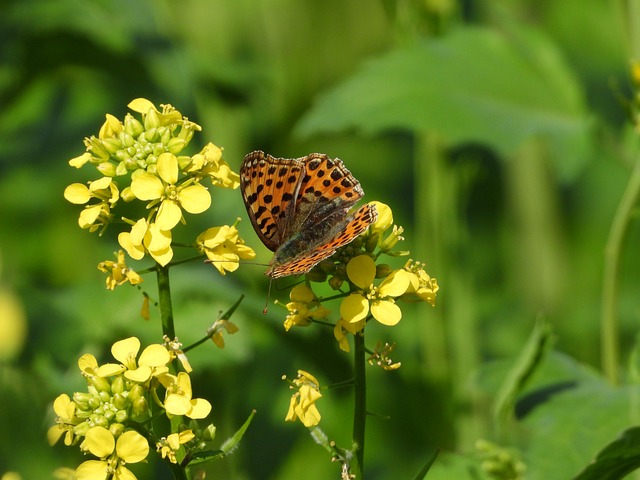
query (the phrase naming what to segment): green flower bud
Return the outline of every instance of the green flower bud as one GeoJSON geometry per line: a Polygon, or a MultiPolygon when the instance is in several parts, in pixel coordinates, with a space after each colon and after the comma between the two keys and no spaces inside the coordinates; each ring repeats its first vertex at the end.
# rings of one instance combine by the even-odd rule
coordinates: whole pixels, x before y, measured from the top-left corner
{"type": "MultiPolygon", "coordinates": [[[[160,143],[156,143],[151,146],[150,144],[150,153],[148,154],[152,154],[156,157],[157,157],[166,152],[165,146],[160,143]]],[[[157,162],[152,162],[155,163],[157,162]]]]}
{"type": "Polygon", "coordinates": [[[114,423],[109,426],[109,429],[110,433],[115,437],[113,438],[118,438],[125,430],[125,426],[121,423],[114,423]]]}
{"type": "Polygon", "coordinates": [[[376,269],[375,278],[379,278],[378,279],[387,277],[393,270],[388,264],[378,264],[380,265],[376,265],[376,269]]]}
{"type": "Polygon", "coordinates": [[[158,132],[156,128],[151,128],[153,129],[147,129],[144,133],[144,139],[149,142],[154,142],[158,135],[158,132]]]}
{"type": "Polygon", "coordinates": [[[142,397],[135,400],[132,405],[132,418],[135,420],[144,420],[148,416],[149,412],[148,404],[146,398],[142,397]]]}
{"type": "Polygon", "coordinates": [[[102,174],[105,176],[112,177],[116,176],[116,166],[110,162],[102,162],[97,166],[97,170],[102,174]]]}
{"type": "Polygon", "coordinates": [[[136,198],[132,191],[130,187],[126,187],[121,193],[120,195],[122,199],[126,202],[130,202],[136,199],[136,198]]]}
{"type": "Polygon", "coordinates": [[[102,403],[102,402],[99,397],[95,396],[93,396],[89,401],[89,408],[92,410],[94,410],[100,407],[102,403]]]}
{"type": "Polygon", "coordinates": [[[128,412],[125,410],[119,410],[116,412],[115,419],[116,421],[122,423],[126,422],[129,418],[128,412]]]}
{"type": "Polygon", "coordinates": [[[89,403],[92,397],[89,393],[81,392],[75,392],[73,395],[73,401],[76,403],[77,407],[83,410],[90,410],[89,403]]]}
{"type": "Polygon", "coordinates": [[[134,147],[136,146],[130,146],[126,148],[126,152],[129,157],[132,158],[137,158],[138,150],[134,147]]]}
{"type": "Polygon", "coordinates": [[[124,121],[124,129],[127,133],[133,137],[138,137],[144,130],[143,125],[134,117],[130,114],[126,114],[124,121]]]}
{"type": "Polygon", "coordinates": [[[113,155],[120,150],[123,149],[123,143],[118,138],[113,137],[107,138],[102,140],[102,143],[106,151],[113,155]]]}
{"type": "Polygon", "coordinates": [[[183,139],[174,137],[169,140],[167,144],[167,148],[169,152],[173,153],[174,155],[177,154],[183,150],[187,144],[183,139]]]}
{"type": "Polygon", "coordinates": [[[148,113],[144,117],[144,124],[145,130],[149,131],[158,128],[161,124],[160,119],[158,113],[155,109],[149,109],[148,113]]]}
{"type": "Polygon", "coordinates": [[[112,423],[115,418],[115,412],[109,410],[105,412],[104,411],[103,417],[107,422],[112,423]]]}
{"type": "Polygon", "coordinates": [[[157,132],[161,133],[160,138],[160,143],[164,145],[168,145],[170,140],[172,139],[172,132],[169,128],[165,127],[163,127],[157,130],[159,131],[157,132]]]}
{"type": "Polygon", "coordinates": [[[113,379],[111,385],[111,393],[114,394],[118,394],[123,392],[125,387],[125,383],[123,375],[119,375],[114,378],[113,379]]]}
{"type": "Polygon", "coordinates": [[[135,144],[135,138],[124,131],[120,133],[120,136],[121,142],[123,146],[127,148],[129,147],[133,147],[135,144]]]}
{"type": "Polygon", "coordinates": [[[137,384],[135,384],[130,388],[128,398],[130,402],[133,402],[138,399],[144,397],[145,390],[144,389],[141,385],[137,384]]]}
{"type": "Polygon", "coordinates": [[[316,268],[315,268],[306,274],[306,277],[309,281],[314,282],[321,283],[325,281],[327,277],[327,274],[321,270],[316,268]]]}
{"type": "Polygon", "coordinates": [[[94,426],[101,426],[105,428],[109,428],[109,423],[103,416],[99,415],[94,415],[90,417],[90,422],[92,422],[94,426]]]}
{"type": "Polygon", "coordinates": [[[216,428],[213,424],[209,424],[208,426],[203,429],[201,433],[202,435],[203,440],[207,441],[211,441],[215,439],[216,432],[216,428]]]}
{"type": "Polygon", "coordinates": [[[110,402],[111,400],[110,388],[109,387],[108,391],[101,391],[99,392],[99,396],[100,400],[104,403],[110,402]]]}
{"type": "Polygon", "coordinates": [[[380,236],[378,232],[375,233],[367,237],[365,245],[365,250],[370,253],[374,251],[378,244],[379,238],[380,236]]]}
{"type": "Polygon", "coordinates": [[[74,434],[78,436],[84,437],[89,429],[92,427],[89,422],[82,422],[74,427],[73,430],[74,434]]]}
{"type": "Polygon", "coordinates": [[[344,281],[343,279],[337,276],[332,276],[329,280],[329,286],[334,290],[339,290],[341,287],[344,281]]]}
{"type": "Polygon", "coordinates": [[[127,397],[121,393],[117,393],[113,396],[112,403],[116,408],[120,409],[124,409],[128,407],[129,405],[129,401],[127,397]]]}

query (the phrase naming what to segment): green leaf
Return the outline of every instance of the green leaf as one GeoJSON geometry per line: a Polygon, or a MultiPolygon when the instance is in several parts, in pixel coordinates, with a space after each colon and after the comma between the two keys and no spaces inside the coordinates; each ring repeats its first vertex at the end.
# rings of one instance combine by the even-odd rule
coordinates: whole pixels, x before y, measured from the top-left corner
{"type": "Polygon", "coordinates": [[[543,359],[545,351],[551,337],[550,329],[547,323],[544,319],[540,318],[537,322],[526,344],[501,386],[496,396],[493,409],[493,416],[498,426],[504,426],[505,422],[511,419],[513,415],[515,403],[519,394],[523,389],[526,383],[543,359]]]}
{"type": "Polygon", "coordinates": [[[574,480],[611,480],[622,479],[629,473],[640,467],[640,427],[633,427],[623,432],[621,436],[606,446],[597,456],[594,462],[582,471],[574,480]]]}
{"type": "MultiPolygon", "coordinates": [[[[605,445],[635,422],[635,414],[640,387],[634,386],[613,388],[602,381],[599,385],[594,383],[556,394],[533,410],[523,421],[523,426],[528,433],[525,461],[527,465],[527,480],[545,480],[551,478],[574,478],[602,449],[605,445]]],[[[596,476],[581,478],[598,478],[599,480],[619,477],[596,476]]],[[[608,452],[606,458],[611,458],[608,452]]]]}
{"type": "Polygon", "coordinates": [[[373,134],[390,129],[440,132],[450,143],[481,142],[507,156],[532,137],[544,138],[560,173],[566,176],[574,174],[584,160],[587,143],[587,118],[580,90],[554,45],[538,34],[522,29],[508,38],[488,29],[466,27],[456,30],[444,37],[426,40],[392,52],[367,64],[350,79],[325,95],[301,120],[296,132],[303,135],[355,129],[365,134],[373,134]]]}
{"type": "Polygon", "coordinates": [[[427,460],[425,464],[417,475],[416,474],[415,480],[423,480],[435,462],[438,456],[440,451],[439,450],[435,450],[430,456],[427,460]]]}

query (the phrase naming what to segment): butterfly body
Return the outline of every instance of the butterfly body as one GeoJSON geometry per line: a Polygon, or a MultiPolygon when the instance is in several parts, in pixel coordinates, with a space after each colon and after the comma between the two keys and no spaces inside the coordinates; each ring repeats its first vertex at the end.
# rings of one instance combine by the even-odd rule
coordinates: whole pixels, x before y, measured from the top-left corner
{"type": "Polygon", "coordinates": [[[363,232],[378,216],[373,204],[364,205],[354,213],[350,210],[364,194],[359,183],[339,159],[331,159],[327,155],[315,153],[296,159],[276,158],[259,150],[246,155],[240,171],[241,190],[250,220],[261,240],[274,254],[266,274],[273,278],[290,275],[305,273],[322,260],[329,257],[340,247],[350,242],[363,232]]]}

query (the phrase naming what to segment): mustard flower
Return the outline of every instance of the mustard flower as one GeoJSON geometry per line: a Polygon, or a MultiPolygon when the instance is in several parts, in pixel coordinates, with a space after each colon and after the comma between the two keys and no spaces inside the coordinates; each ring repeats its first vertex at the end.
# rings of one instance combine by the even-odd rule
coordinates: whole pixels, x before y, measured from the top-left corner
{"type": "Polygon", "coordinates": [[[401,310],[395,303],[394,298],[400,296],[407,291],[410,283],[409,273],[404,270],[396,270],[390,273],[377,287],[373,285],[376,269],[374,261],[367,255],[361,255],[352,259],[347,265],[347,274],[351,282],[360,289],[343,299],[340,308],[341,317],[346,321],[352,323],[358,322],[365,319],[370,312],[376,320],[385,325],[392,326],[397,324],[402,316],[401,310]]]}
{"type": "Polygon", "coordinates": [[[184,415],[192,419],[200,419],[204,418],[210,413],[212,406],[206,399],[198,398],[192,398],[191,380],[188,374],[184,372],[179,372],[177,376],[168,373],[161,376],[158,379],[166,389],[165,401],[163,405],[169,417],[173,415],[184,415]]]}
{"type": "Polygon", "coordinates": [[[135,337],[131,337],[114,343],[111,349],[112,354],[115,359],[121,362],[121,366],[125,368],[124,373],[125,378],[134,382],[143,384],[149,381],[153,377],[166,373],[168,369],[166,365],[170,362],[171,358],[170,354],[164,346],[159,344],[153,344],[148,346],[143,350],[138,359],[136,359],[138,353],[140,349],[140,341],[135,337]]]}
{"type": "Polygon", "coordinates": [[[176,453],[182,445],[187,443],[195,438],[195,434],[190,430],[184,430],[183,432],[171,434],[165,438],[164,437],[156,444],[156,448],[163,458],[168,458],[171,463],[177,464],[176,453]]]}
{"type": "Polygon", "coordinates": [[[227,320],[223,319],[219,319],[207,330],[207,334],[218,348],[222,349],[225,345],[224,339],[222,335],[222,331],[227,331],[228,334],[233,334],[240,330],[235,324],[227,320]]]}
{"type": "Polygon", "coordinates": [[[70,185],[65,189],[64,194],[65,199],[73,204],[84,205],[95,199],[99,202],[86,206],[80,214],[78,221],[79,226],[83,229],[89,229],[90,232],[94,232],[102,226],[106,226],[109,222],[111,218],[111,209],[117,202],[120,197],[118,188],[111,177],[104,177],[98,180],[88,182],[88,188],[85,184],[75,183],[70,185]]]}
{"type": "Polygon", "coordinates": [[[76,404],[71,400],[69,396],[65,394],[60,394],[55,400],[53,405],[54,411],[57,416],[56,421],[56,425],[50,427],[47,433],[47,437],[50,445],[54,445],[64,434],[64,444],[68,446],[72,444],[75,438],[74,427],[82,421],[75,415],[76,409],[76,404]]]}
{"type": "Polygon", "coordinates": [[[106,280],[106,288],[113,291],[117,285],[118,286],[128,282],[132,285],[136,285],[142,283],[143,281],[139,274],[129,267],[126,264],[124,252],[121,249],[117,254],[117,261],[103,261],[98,264],[98,269],[103,272],[109,274],[106,280]]]}
{"type": "Polygon", "coordinates": [[[136,260],[141,260],[147,252],[158,263],[163,266],[167,265],[173,257],[173,251],[171,247],[171,231],[160,229],[158,225],[154,223],[149,224],[145,219],[139,219],[132,227],[130,232],[121,232],[118,236],[118,241],[120,245],[128,254],[132,258],[136,260]]]}
{"type": "Polygon", "coordinates": [[[255,252],[249,247],[244,244],[244,240],[239,237],[239,233],[235,225],[229,226],[225,225],[208,229],[196,237],[196,245],[199,251],[207,256],[209,262],[223,275],[228,271],[235,271],[239,266],[239,259],[251,259],[255,257],[255,252]]]}
{"type": "Polygon", "coordinates": [[[235,189],[239,187],[239,175],[232,171],[230,167],[222,157],[222,149],[212,143],[208,143],[203,150],[189,159],[189,164],[185,166],[184,171],[188,174],[195,174],[198,178],[205,177],[209,177],[214,185],[224,188],[235,189]]]}
{"type": "Polygon", "coordinates": [[[394,361],[389,357],[397,345],[394,342],[393,344],[385,343],[383,347],[382,342],[378,342],[373,352],[367,361],[371,365],[376,365],[380,367],[385,370],[395,370],[401,367],[401,362],[392,362],[394,361]]]}
{"type": "Polygon", "coordinates": [[[341,318],[336,322],[334,329],[334,336],[339,344],[339,348],[348,354],[350,351],[350,347],[348,339],[349,334],[354,335],[363,329],[365,325],[365,319],[355,322],[348,322],[341,318]]]}
{"type": "Polygon", "coordinates": [[[393,217],[391,208],[387,205],[381,202],[377,201],[373,201],[369,203],[374,204],[378,215],[376,220],[369,228],[370,232],[375,233],[380,233],[388,229],[393,223],[393,217]]]}
{"type": "Polygon", "coordinates": [[[303,283],[293,288],[290,293],[291,302],[285,304],[289,312],[284,323],[285,330],[287,331],[294,326],[307,326],[311,324],[313,320],[319,320],[327,317],[330,311],[321,305],[311,289],[303,283]]]}
{"type": "Polygon", "coordinates": [[[298,389],[292,396],[288,412],[284,421],[294,421],[298,419],[308,428],[318,425],[321,419],[321,415],[315,404],[322,396],[320,389],[319,383],[315,377],[307,372],[299,369],[297,378],[293,380],[293,386],[290,387],[298,389]]]}
{"type": "Polygon", "coordinates": [[[164,335],[163,338],[163,344],[168,351],[170,355],[172,361],[175,357],[180,361],[182,366],[187,373],[189,373],[193,370],[190,364],[186,355],[182,349],[182,343],[178,341],[177,336],[175,339],[171,340],[168,336],[164,335]]]}
{"type": "Polygon", "coordinates": [[[76,470],[77,480],[103,480],[110,477],[116,480],[136,480],[135,475],[123,465],[127,463],[135,463],[143,461],[149,453],[149,445],[145,438],[133,429],[122,433],[116,440],[111,432],[103,427],[97,426],[88,430],[80,448],[90,453],[101,459],[84,461],[76,470]]]}
{"type": "Polygon", "coordinates": [[[168,231],[175,227],[182,218],[182,209],[193,214],[201,213],[207,210],[211,204],[211,195],[205,187],[195,182],[194,178],[189,179],[182,183],[178,183],[179,171],[178,159],[174,154],[166,152],[157,157],[157,175],[150,173],[143,169],[136,170],[131,176],[131,191],[139,200],[152,201],[148,208],[160,203],[155,220],[160,230],[168,231]]]}
{"type": "Polygon", "coordinates": [[[424,263],[408,260],[403,268],[409,273],[410,279],[410,285],[406,292],[401,298],[406,301],[425,301],[434,306],[437,293],[439,289],[436,278],[431,277],[424,269],[424,263]]]}

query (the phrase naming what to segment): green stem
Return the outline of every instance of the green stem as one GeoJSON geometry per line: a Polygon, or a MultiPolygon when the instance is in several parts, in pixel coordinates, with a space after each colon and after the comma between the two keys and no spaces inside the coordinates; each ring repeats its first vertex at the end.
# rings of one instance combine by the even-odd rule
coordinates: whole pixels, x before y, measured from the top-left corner
{"type": "Polygon", "coordinates": [[[175,331],[172,306],[169,276],[169,266],[162,266],[158,264],[156,269],[158,285],[158,294],[162,328],[162,334],[168,336],[172,341],[175,337],[175,331]]]}
{"type": "Polygon", "coordinates": [[[633,211],[640,198],[640,156],[636,161],[627,186],[614,217],[605,248],[604,270],[603,275],[602,306],[601,331],[602,331],[601,346],[602,366],[605,377],[613,384],[618,384],[619,351],[618,339],[619,341],[618,319],[616,311],[618,292],[618,285],[620,265],[620,259],[626,234],[632,217],[633,211]]]}
{"type": "Polygon", "coordinates": [[[355,452],[359,473],[356,478],[362,480],[364,477],[364,458],[366,413],[366,383],[365,360],[365,351],[364,328],[360,333],[354,336],[354,364],[355,386],[355,403],[353,433],[353,443],[356,450],[355,452]]]}

